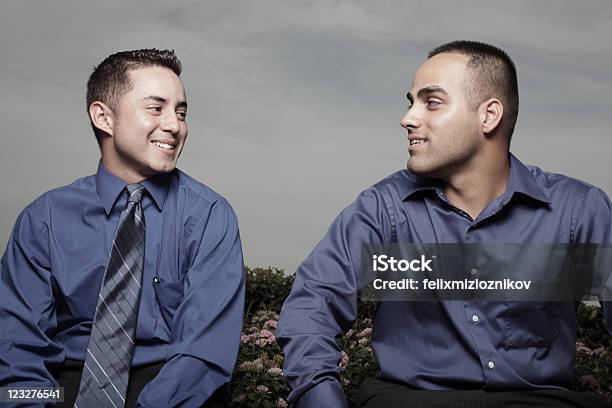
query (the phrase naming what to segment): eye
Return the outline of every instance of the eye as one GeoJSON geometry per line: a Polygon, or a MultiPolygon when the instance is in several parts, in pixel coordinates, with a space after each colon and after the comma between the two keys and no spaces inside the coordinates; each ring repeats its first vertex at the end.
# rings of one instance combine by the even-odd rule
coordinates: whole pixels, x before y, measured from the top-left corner
{"type": "Polygon", "coordinates": [[[187,115],[187,112],[185,111],[177,111],[176,113],[180,121],[181,120],[185,120],[187,115]]]}
{"type": "Polygon", "coordinates": [[[429,109],[438,107],[441,103],[442,102],[436,99],[429,99],[427,100],[426,100],[425,104],[429,109]]]}
{"type": "Polygon", "coordinates": [[[155,114],[161,113],[162,111],[162,107],[160,106],[149,106],[151,107],[147,107],[147,110],[155,114]]]}

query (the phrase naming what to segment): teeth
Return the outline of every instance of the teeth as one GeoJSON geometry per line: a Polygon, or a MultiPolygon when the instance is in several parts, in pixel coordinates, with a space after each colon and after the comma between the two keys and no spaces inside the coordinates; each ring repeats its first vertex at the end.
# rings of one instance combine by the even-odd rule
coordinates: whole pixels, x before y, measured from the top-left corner
{"type": "Polygon", "coordinates": [[[410,143],[410,145],[420,144],[424,142],[423,140],[419,140],[415,139],[416,140],[411,140],[410,143]]]}
{"type": "Polygon", "coordinates": [[[155,142],[156,145],[161,148],[168,150],[172,150],[176,147],[175,146],[168,144],[159,142],[155,142]]]}

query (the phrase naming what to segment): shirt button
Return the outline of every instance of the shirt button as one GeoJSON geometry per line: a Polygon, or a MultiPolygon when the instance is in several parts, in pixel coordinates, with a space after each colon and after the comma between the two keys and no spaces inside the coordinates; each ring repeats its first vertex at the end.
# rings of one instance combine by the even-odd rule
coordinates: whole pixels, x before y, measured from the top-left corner
{"type": "Polygon", "coordinates": [[[493,361],[489,361],[488,363],[488,367],[491,369],[494,369],[495,367],[495,363],[493,361]]]}
{"type": "Polygon", "coordinates": [[[160,278],[156,276],[154,278],[153,276],[152,282],[155,284],[159,284],[160,282],[160,278]]]}
{"type": "Polygon", "coordinates": [[[479,316],[475,314],[473,315],[472,316],[472,321],[474,322],[478,322],[479,320],[479,316]]]}
{"type": "Polygon", "coordinates": [[[478,270],[476,268],[472,268],[470,271],[470,274],[474,276],[476,276],[478,274],[478,270]]]}

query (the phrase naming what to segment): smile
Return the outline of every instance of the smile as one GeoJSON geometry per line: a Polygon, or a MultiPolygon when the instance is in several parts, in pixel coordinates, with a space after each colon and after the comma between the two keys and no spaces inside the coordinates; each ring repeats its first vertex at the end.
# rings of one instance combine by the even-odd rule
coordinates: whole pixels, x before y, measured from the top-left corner
{"type": "Polygon", "coordinates": [[[155,142],[151,142],[153,143],[158,147],[165,150],[174,150],[176,146],[174,145],[169,144],[156,141],[155,142]]]}
{"type": "Polygon", "coordinates": [[[409,138],[409,143],[408,152],[411,154],[415,153],[418,150],[423,149],[425,144],[427,143],[427,139],[421,138],[420,138],[413,136],[413,138],[409,138]]]}

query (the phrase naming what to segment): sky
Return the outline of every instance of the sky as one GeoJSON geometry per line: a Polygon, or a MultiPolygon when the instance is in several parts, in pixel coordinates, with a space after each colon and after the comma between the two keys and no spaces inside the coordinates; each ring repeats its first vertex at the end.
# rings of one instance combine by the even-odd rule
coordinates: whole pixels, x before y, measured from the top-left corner
{"type": "Polygon", "coordinates": [[[92,68],[112,52],[141,48],[174,49],[184,65],[183,78],[189,102],[189,137],[178,167],[228,199],[238,216],[247,266],[275,266],[292,273],[323,235],[333,218],[365,188],[406,165],[408,159],[406,133],[399,125],[414,72],[423,63],[429,50],[451,40],[465,39],[489,42],[504,49],[514,60],[519,75],[520,111],[511,149],[523,162],[586,181],[612,194],[610,125],[612,121],[612,3],[605,1],[463,1],[339,1],[325,0],[281,1],[100,1],[3,1],[0,16],[0,120],[2,124],[0,246],[5,248],[13,224],[22,208],[45,191],[95,172],[100,154],[86,115],[85,85],[92,68]]]}

